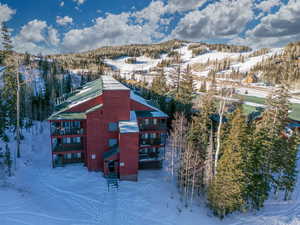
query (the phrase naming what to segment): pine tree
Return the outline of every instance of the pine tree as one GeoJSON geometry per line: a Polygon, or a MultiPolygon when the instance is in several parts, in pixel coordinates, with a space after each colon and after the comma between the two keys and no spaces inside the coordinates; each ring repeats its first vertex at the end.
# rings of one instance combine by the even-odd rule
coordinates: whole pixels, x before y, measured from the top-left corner
{"type": "Polygon", "coordinates": [[[5,71],[3,75],[4,86],[1,95],[2,93],[2,100],[5,102],[7,111],[6,115],[8,126],[15,126],[16,124],[16,120],[17,114],[16,109],[17,109],[16,105],[17,95],[17,70],[16,63],[14,55],[12,43],[8,29],[5,23],[3,23],[1,29],[2,40],[4,59],[4,64],[6,67],[5,71]]]}
{"type": "Polygon", "coordinates": [[[266,170],[268,171],[271,184],[273,189],[276,195],[278,190],[286,190],[286,193],[292,192],[296,177],[297,139],[294,134],[291,138],[283,138],[284,131],[288,124],[288,119],[290,106],[289,99],[290,95],[289,94],[288,87],[286,84],[282,84],[279,89],[274,91],[267,101],[268,106],[263,116],[263,118],[259,128],[266,131],[268,130],[268,138],[265,144],[266,152],[266,157],[268,161],[266,170]]]}
{"type": "Polygon", "coordinates": [[[230,126],[228,138],[224,142],[222,146],[222,155],[219,161],[217,169],[217,173],[213,179],[208,191],[208,203],[216,215],[222,218],[226,215],[235,211],[244,209],[246,201],[244,195],[246,188],[245,177],[246,179],[245,164],[245,156],[247,153],[248,144],[247,135],[247,126],[245,117],[240,106],[235,112],[230,126]]]}
{"type": "Polygon", "coordinates": [[[167,85],[167,81],[165,75],[163,67],[161,71],[161,72],[158,76],[153,79],[151,86],[151,90],[155,93],[159,95],[161,95],[161,96],[166,94],[168,90],[167,85]]]}
{"type": "Polygon", "coordinates": [[[179,83],[178,91],[176,93],[175,98],[178,103],[177,110],[183,112],[187,115],[191,114],[191,110],[193,103],[192,101],[194,97],[193,95],[195,91],[195,84],[193,76],[190,70],[190,66],[188,65],[186,70],[184,74],[183,74],[179,83]]]}
{"type": "Polygon", "coordinates": [[[209,92],[208,94],[201,96],[201,98],[197,106],[197,111],[198,111],[196,115],[192,117],[192,122],[191,129],[189,133],[189,138],[197,149],[205,150],[207,147],[209,140],[209,135],[212,128],[212,124],[211,115],[212,115],[217,112],[216,111],[216,105],[214,99],[213,92],[209,92]]]}

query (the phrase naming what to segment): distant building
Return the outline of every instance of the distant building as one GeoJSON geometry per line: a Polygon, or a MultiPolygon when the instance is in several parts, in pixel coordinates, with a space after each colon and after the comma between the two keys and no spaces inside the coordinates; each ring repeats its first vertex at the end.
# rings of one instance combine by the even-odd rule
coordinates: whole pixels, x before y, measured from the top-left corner
{"type": "Polygon", "coordinates": [[[255,74],[249,74],[251,75],[247,75],[247,76],[242,82],[245,84],[257,83],[259,79],[258,78],[255,74]]]}
{"type": "Polygon", "coordinates": [[[137,180],[138,168],[161,168],[164,155],[167,127],[167,115],[155,107],[110,76],[102,76],[102,78],[88,83],[73,93],[58,101],[56,107],[56,111],[49,119],[51,126],[52,162],[54,167],[71,163],[83,162],[89,171],[103,171],[104,175],[108,175],[111,173],[117,174],[120,179],[129,180],[137,180]]]}

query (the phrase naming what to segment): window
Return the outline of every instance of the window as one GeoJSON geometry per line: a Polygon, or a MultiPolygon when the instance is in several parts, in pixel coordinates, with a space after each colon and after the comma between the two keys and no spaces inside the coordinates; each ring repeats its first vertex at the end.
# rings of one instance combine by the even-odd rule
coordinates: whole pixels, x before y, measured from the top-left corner
{"type": "Polygon", "coordinates": [[[80,159],[81,157],[81,153],[77,153],[77,158],[80,159]]]}
{"type": "Polygon", "coordinates": [[[81,143],[81,138],[79,137],[75,137],[74,139],[73,137],[72,143],[81,143]]]}
{"type": "Polygon", "coordinates": [[[156,133],[151,133],[151,138],[154,139],[156,138],[156,133]]]}
{"type": "Polygon", "coordinates": [[[109,146],[109,147],[113,147],[113,146],[117,145],[118,141],[117,143],[117,139],[109,139],[109,144],[108,142],[109,146]]]}
{"type": "Polygon", "coordinates": [[[157,119],[153,119],[153,124],[156,125],[157,125],[158,120],[157,119]]]}
{"type": "Polygon", "coordinates": [[[71,142],[71,138],[63,138],[63,144],[70,144],[71,142]]]}
{"type": "Polygon", "coordinates": [[[148,139],[149,135],[148,133],[145,133],[144,136],[145,139],[148,139]]]}
{"type": "Polygon", "coordinates": [[[148,150],[147,148],[143,148],[145,149],[140,149],[140,154],[147,154],[148,150]]]}
{"type": "Polygon", "coordinates": [[[145,119],[145,121],[144,119],[145,125],[149,125],[149,121],[150,123],[149,119],[145,119]]]}
{"type": "Polygon", "coordinates": [[[68,128],[70,127],[70,122],[66,121],[64,122],[63,123],[63,127],[68,128]]]}
{"type": "Polygon", "coordinates": [[[78,128],[82,127],[81,126],[80,121],[73,121],[73,127],[78,128]]]}
{"type": "Polygon", "coordinates": [[[119,124],[115,123],[112,122],[108,124],[108,127],[109,131],[117,131],[118,129],[118,125],[119,124]]]}

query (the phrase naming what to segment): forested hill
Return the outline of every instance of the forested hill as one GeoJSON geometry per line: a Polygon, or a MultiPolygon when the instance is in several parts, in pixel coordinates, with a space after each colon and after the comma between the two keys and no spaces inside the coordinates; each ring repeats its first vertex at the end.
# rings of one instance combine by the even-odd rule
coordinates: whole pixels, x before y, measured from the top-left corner
{"type": "MultiPolygon", "coordinates": [[[[120,46],[108,46],[85,52],[79,53],[66,54],[54,55],[47,56],[47,58],[54,59],[65,64],[70,68],[74,69],[78,67],[86,67],[94,69],[96,64],[102,63],[105,59],[109,59],[114,60],[123,57],[130,57],[134,58],[143,56],[152,59],[162,59],[164,54],[169,57],[173,57],[178,56],[177,52],[175,51],[183,47],[183,46],[193,44],[186,41],[176,40],[172,40],[164,42],[157,44],[136,44],[120,46]]],[[[194,52],[202,48],[206,48],[212,51],[229,52],[246,52],[251,51],[251,48],[244,46],[239,46],[223,44],[215,44],[197,43],[193,43],[194,52]]]]}

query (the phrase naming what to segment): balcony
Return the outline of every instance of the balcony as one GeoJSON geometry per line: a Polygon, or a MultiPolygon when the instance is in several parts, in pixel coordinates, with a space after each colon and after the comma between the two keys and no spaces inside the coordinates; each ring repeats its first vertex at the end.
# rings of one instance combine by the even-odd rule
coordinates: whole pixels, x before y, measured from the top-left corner
{"type": "Polygon", "coordinates": [[[77,145],[77,143],[75,144],[58,144],[53,147],[53,152],[59,152],[76,151],[83,151],[84,147],[83,148],[83,144],[79,143],[77,145]]]}
{"type": "Polygon", "coordinates": [[[51,130],[51,134],[54,135],[83,135],[84,133],[84,129],[82,128],[52,128],[51,130]]]}
{"type": "Polygon", "coordinates": [[[139,126],[140,130],[144,131],[153,130],[167,130],[167,125],[165,124],[140,124],[139,126]]]}
{"type": "Polygon", "coordinates": [[[140,152],[139,157],[139,161],[158,161],[163,160],[163,158],[160,153],[156,153],[150,152],[152,153],[147,153],[141,154],[140,152]]]}
{"type": "Polygon", "coordinates": [[[157,139],[140,139],[140,144],[141,146],[146,145],[164,145],[165,143],[164,139],[160,138],[155,138],[157,139]]]}

